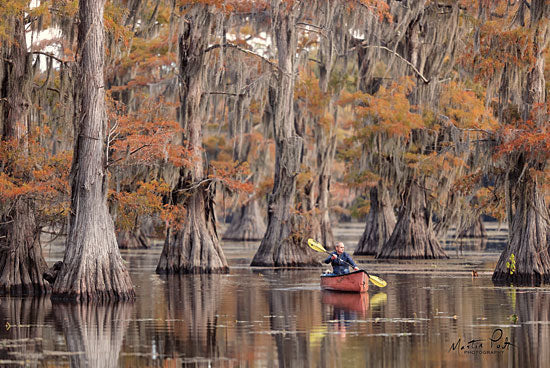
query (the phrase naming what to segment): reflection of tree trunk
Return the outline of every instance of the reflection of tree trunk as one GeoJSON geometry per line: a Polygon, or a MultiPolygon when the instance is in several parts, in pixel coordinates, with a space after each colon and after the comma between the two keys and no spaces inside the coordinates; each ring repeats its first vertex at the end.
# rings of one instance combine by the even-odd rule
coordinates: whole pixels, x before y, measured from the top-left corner
{"type": "MultiPolygon", "coordinates": [[[[33,200],[24,198],[14,198],[14,203],[10,205],[11,209],[0,216],[0,294],[25,295],[35,295],[47,293],[49,287],[42,278],[42,273],[47,270],[47,265],[43,257],[39,237],[39,233],[34,214],[35,208],[33,200]]],[[[13,27],[13,40],[0,45],[0,55],[3,59],[0,64],[3,69],[0,73],[0,115],[1,129],[0,146],[5,144],[9,147],[16,148],[24,155],[28,155],[28,145],[27,138],[29,127],[27,120],[27,109],[30,104],[30,82],[32,78],[32,55],[28,54],[25,32],[24,14],[22,12],[14,17],[5,20],[9,31],[13,27]]],[[[24,169],[13,167],[14,163],[8,159],[0,164],[3,172],[9,175],[19,175],[18,179],[25,182],[30,173],[24,169]],[[14,174],[22,171],[22,174],[14,174]]]]}
{"type": "Polygon", "coordinates": [[[294,213],[295,207],[296,177],[300,170],[303,139],[297,135],[294,123],[294,78],[296,67],[296,33],[295,26],[296,8],[273,0],[272,9],[272,16],[275,42],[277,46],[277,51],[279,72],[273,76],[273,81],[269,89],[269,99],[273,113],[272,121],[276,146],[276,155],[274,185],[268,201],[268,223],[266,233],[252,261],[251,266],[300,266],[318,264],[313,253],[308,247],[300,231],[295,231],[301,219],[294,213]]]}
{"type": "Polygon", "coordinates": [[[354,253],[356,255],[375,255],[379,253],[383,245],[390,237],[395,227],[396,221],[388,191],[385,186],[381,185],[378,187],[373,187],[370,192],[371,207],[367,219],[365,229],[358,244],[357,248],[354,253]],[[379,191],[382,192],[379,199],[379,191]]]}
{"type": "MultiPolygon", "coordinates": [[[[201,274],[189,276],[170,275],[167,279],[167,293],[168,309],[167,322],[174,335],[171,339],[176,341],[176,346],[184,349],[186,357],[203,357],[209,360],[216,358],[217,328],[217,316],[219,312],[219,301],[222,289],[222,276],[217,274],[201,274]]],[[[181,355],[181,350],[173,352],[181,355]]]]}
{"type": "Polygon", "coordinates": [[[511,328],[508,333],[505,329],[502,339],[503,340],[510,334],[510,342],[517,346],[508,348],[512,353],[512,362],[511,366],[519,366],[536,368],[541,367],[547,367],[550,359],[550,350],[546,348],[550,343],[550,330],[545,322],[550,321],[550,295],[547,293],[532,293],[518,292],[512,288],[511,292],[516,293],[516,305],[515,309],[518,315],[518,323],[522,324],[521,328],[511,328]],[[544,323],[536,323],[537,320],[544,323]]]}
{"type": "Polygon", "coordinates": [[[104,31],[103,22],[105,0],[81,0],[79,4],[79,48],[81,57],[79,59],[80,83],[80,115],[74,119],[78,136],[76,140],[71,171],[71,209],[69,219],[69,231],[66,242],[66,251],[62,267],[53,285],[53,297],[86,300],[109,299],[131,299],[135,295],[130,277],[121,257],[116,240],[114,225],[109,213],[107,203],[108,177],[106,170],[106,156],[105,141],[107,125],[103,71],[104,61],[104,31]]]}
{"type": "Polygon", "coordinates": [[[238,210],[234,212],[231,223],[227,230],[223,236],[223,239],[240,241],[255,240],[261,240],[265,233],[266,227],[260,207],[257,199],[251,199],[249,202],[241,206],[238,210]]]}
{"type": "Polygon", "coordinates": [[[411,181],[407,187],[404,197],[404,201],[402,205],[394,231],[388,240],[383,246],[376,258],[396,258],[405,259],[418,258],[423,259],[444,258],[448,258],[434,234],[430,226],[430,217],[426,210],[426,195],[423,189],[418,186],[414,181],[411,181]]]}
{"type": "Polygon", "coordinates": [[[527,285],[532,284],[537,285],[541,283],[550,281],[550,258],[548,250],[549,238],[547,218],[544,214],[548,213],[544,198],[543,190],[539,188],[536,182],[529,177],[525,177],[518,185],[517,192],[519,196],[510,226],[509,233],[511,237],[506,248],[502,253],[493,274],[493,281],[498,284],[503,283],[507,284],[511,283],[527,285]],[[515,266],[515,270],[512,270],[512,262],[515,266]],[[514,254],[514,261],[511,260],[514,254]]]}
{"type": "Polygon", "coordinates": [[[124,302],[114,303],[107,303],[99,305],[94,303],[72,304],[54,304],[54,315],[58,324],[62,325],[68,351],[76,354],[70,356],[71,366],[78,367],[113,367],[118,366],[123,340],[132,312],[133,304],[124,302]]]}
{"type": "Polygon", "coordinates": [[[486,230],[481,217],[478,217],[476,221],[468,228],[463,230],[459,233],[458,237],[477,238],[486,237],[486,230]]]}
{"type": "Polygon", "coordinates": [[[13,348],[4,346],[0,350],[0,360],[12,360],[20,362],[24,362],[23,365],[28,366],[33,363],[32,359],[38,359],[39,354],[46,350],[44,344],[49,343],[43,339],[44,335],[43,331],[45,322],[48,318],[51,311],[51,304],[49,296],[40,298],[2,298],[0,301],[0,320],[5,322],[0,329],[0,340],[5,341],[10,339],[13,343],[13,348]]]}
{"type": "Polygon", "coordinates": [[[269,299],[270,317],[270,325],[277,348],[278,367],[292,367],[299,366],[306,367],[310,366],[310,359],[308,342],[306,332],[299,333],[296,324],[296,319],[289,315],[288,311],[293,310],[299,301],[292,299],[293,293],[282,291],[272,291],[269,299]]]}

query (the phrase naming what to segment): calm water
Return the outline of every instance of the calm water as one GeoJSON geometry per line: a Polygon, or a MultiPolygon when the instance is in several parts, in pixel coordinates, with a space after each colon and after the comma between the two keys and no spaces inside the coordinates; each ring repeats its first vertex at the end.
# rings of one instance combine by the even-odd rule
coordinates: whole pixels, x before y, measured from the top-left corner
{"type": "MultiPolygon", "coordinates": [[[[0,298],[0,366],[149,367],[416,367],[472,366],[481,367],[514,366],[536,367],[550,365],[550,288],[510,288],[494,287],[490,279],[499,254],[490,239],[485,243],[447,244],[450,260],[385,263],[365,257],[354,257],[363,267],[385,279],[389,285],[383,289],[373,287],[365,294],[344,294],[319,290],[319,275],[323,268],[293,270],[271,269],[250,269],[248,265],[258,243],[224,243],[224,249],[232,267],[229,275],[189,275],[174,277],[158,276],[154,271],[162,248],[122,253],[128,263],[137,294],[136,302],[105,305],[52,304],[49,298],[0,298]],[[478,271],[478,277],[472,277],[472,270],[478,271]]],[[[362,231],[361,226],[339,227],[337,237],[347,242],[348,251],[352,251],[362,231]]],[[[60,258],[62,250],[54,245],[44,248],[49,263],[60,258]]]]}

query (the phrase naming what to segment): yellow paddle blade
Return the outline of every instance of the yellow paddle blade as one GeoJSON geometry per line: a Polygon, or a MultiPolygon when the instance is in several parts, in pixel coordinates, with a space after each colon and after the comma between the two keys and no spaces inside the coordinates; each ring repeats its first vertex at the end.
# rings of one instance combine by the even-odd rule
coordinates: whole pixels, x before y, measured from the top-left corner
{"type": "Polygon", "coordinates": [[[369,280],[375,285],[379,287],[385,287],[387,284],[387,282],[379,277],[378,276],[370,275],[369,273],[369,280]]]}
{"type": "Polygon", "coordinates": [[[311,239],[308,239],[308,243],[309,247],[318,252],[327,252],[320,242],[318,242],[313,239],[309,238],[311,239]]]}

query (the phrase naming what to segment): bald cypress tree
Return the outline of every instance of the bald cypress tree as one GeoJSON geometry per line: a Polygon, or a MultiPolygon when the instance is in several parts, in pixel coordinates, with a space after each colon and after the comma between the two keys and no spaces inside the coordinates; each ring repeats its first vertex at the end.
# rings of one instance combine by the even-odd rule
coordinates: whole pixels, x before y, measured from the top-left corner
{"type": "Polygon", "coordinates": [[[71,208],[64,260],[53,287],[53,298],[88,301],[95,300],[118,300],[133,299],[135,295],[132,283],[117,246],[114,225],[109,213],[107,205],[108,178],[106,170],[106,155],[105,142],[107,123],[105,104],[104,75],[104,40],[103,15],[105,0],[80,0],[79,7],[78,52],[79,95],[77,100],[81,108],[74,120],[76,136],[71,174],[71,208]]]}
{"type": "MultiPolygon", "coordinates": [[[[42,252],[39,236],[40,231],[35,218],[35,204],[31,196],[17,195],[9,202],[5,213],[0,206],[0,294],[23,295],[34,295],[46,293],[50,288],[41,276],[47,268],[42,252]]],[[[30,124],[29,109],[31,102],[30,98],[33,73],[32,65],[32,54],[28,52],[25,29],[26,25],[24,12],[22,9],[12,14],[8,14],[3,20],[6,29],[12,32],[7,40],[0,40],[0,69],[0,93],[1,145],[9,148],[24,158],[29,156],[28,141],[30,124]]],[[[31,179],[32,171],[18,167],[15,158],[0,157],[0,167],[2,172],[13,177],[18,181],[26,181],[31,179]]],[[[0,199],[0,204],[4,204],[5,197],[0,199]]]]}
{"type": "Polygon", "coordinates": [[[202,149],[203,132],[202,127],[201,104],[204,100],[206,70],[205,59],[206,55],[205,50],[208,44],[208,35],[213,25],[213,17],[208,5],[196,4],[189,6],[182,22],[178,39],[179,55],[180,99],[180,123],[184,133],[183,143],[192,156],[191,165],[180,170],[178,182],[172,193],[173,203],[184,203],[186,212],[182,227],[178,229],[169,229],[156,272],[165,274],[180,273],[226,273],[229,269],[217,233],[214,206],[215,186],[207,177],[202,149]]]}

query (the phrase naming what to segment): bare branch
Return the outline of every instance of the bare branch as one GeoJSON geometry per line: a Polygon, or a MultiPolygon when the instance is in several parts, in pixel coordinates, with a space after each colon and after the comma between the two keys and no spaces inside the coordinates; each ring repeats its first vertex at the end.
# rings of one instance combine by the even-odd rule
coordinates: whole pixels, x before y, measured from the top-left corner
{"type": "Polygon", "coordinates": [[[321,30],[325,30],[326,29],[320,26],[316,25],[314,25],[309,23],[303,22],[299,22],[295,23],[298,25],[302,25],[307,26],[321,30]]]}
{"type": "Polygon", "coordinates": [[[430,82],[427,78],[423,76],[417,68],[409,61],[395,51],[388,48],[384,46],[378,45],[370,45],[366,44],[366,40],[360,44],[349,49],[348,52],[354,51],[357,47],[368,48],[377,48],[385,50],[393,54],[402,60],[413,69],[413,70],[423,81],[426,84],[430,82]]]}
{"type": "Polygon", "coordinates": [[[210,186],[212,182],[214,182],[217,180],[214,178],[207,178],[192,184],[192,185],[186,188],[177,190],[177,192],[187,192],[193,190],[206,183],[211,183],[209,184],[210,186]]]}
{"type": "Polygon", "coordinates": [[[273,62],[261,55],[252,51],[231,43],[225,43],[223,44],[216,44],[212,45],[205,49],[205,53],[209,52],[217,48],[229,47],[232,48],[236,49],[242,52],[259,58],[273,67],[284,73],[288,75],[288,73],[287,73],[280,68],[277,64],[273,62]]]}
{"type": "Polygon", "coordinates": [[[207,94],[214,95],[221,95],[238,96],[244,96],[244,93],[235,93],[219,91],[211,91],[209,92],[204,92],[203,95],[207,94]]]}
{"type": "Polygon", "coordinates": [[[52,54],[40,51],[34,51],[31,53],[36,54],[43,55],[51,58],[59,62],[60,63],[64,64],[68,64],[70,61],[63,60],[57,57],[52,54]]]}
{"type": "Polygon", "coordinates": [[[150,146],[150,144],[145,144],[135,149],[129,153],[128,154],[127,156],[123,157],[120,158],[110,162],[107,164],[107,168],[108,168],[118,162],[127,158],[127,157],[132,155],[136,153],[142,149],[146,147],[150,146]]]}

